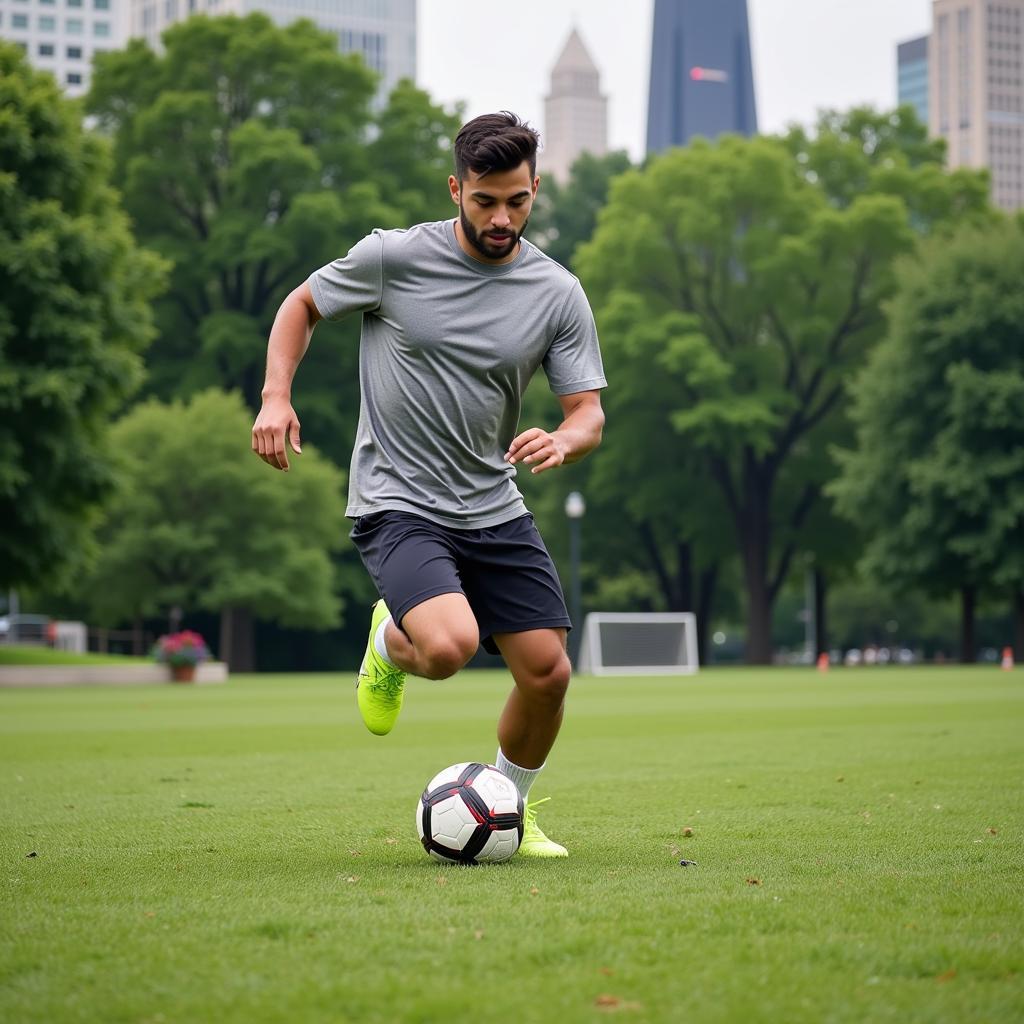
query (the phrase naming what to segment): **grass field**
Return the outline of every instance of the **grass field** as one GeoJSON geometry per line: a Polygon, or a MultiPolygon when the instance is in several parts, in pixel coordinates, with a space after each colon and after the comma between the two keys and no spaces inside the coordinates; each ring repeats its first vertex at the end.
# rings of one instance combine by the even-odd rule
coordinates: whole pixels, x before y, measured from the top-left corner
{"type": "Polygon", "coordinates": [[[588,1022],[614,1017],[637,1022],[1021,1022],[1024,1010],[1024,673],[979,669],[713,670],[689,679],[576,681],[560,743],[533,796],[552,795],[540,824],[572,850],[569,861],[513,861],[484,868],[442,867],[427,858],[415,840],[413,806],[425,781],[449,762],[494,758],[493,724],[509,681],[502,673],[470,673],[440,684],[412,680],[403,718],[388,739],[373,738],[360,725],[348,677],[237,677],[225,686],[0,691],[0,1021],[133,1022],[588,1022]]]}

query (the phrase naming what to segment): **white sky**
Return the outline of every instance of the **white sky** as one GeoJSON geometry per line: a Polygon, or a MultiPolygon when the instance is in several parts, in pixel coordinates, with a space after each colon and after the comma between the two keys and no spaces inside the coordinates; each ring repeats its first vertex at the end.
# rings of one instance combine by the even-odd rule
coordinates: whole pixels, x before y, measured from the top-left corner
{"type": "MultiPolygon", "coordinates": [[[[612,149],[627,149],[635,161],[644,155],[650,40],[653,0],[545,0],[541,3],[500,4],[489,0],[455,4],[450,0],[418,0],[418,83],[439,102],[465,101],[467,118],[499,109],[511,109],[544,132],[544,96],[548,93],[551,69],[574,24],[601,73],[601,89],[609,97],[609,141],[612,149]]],[[[895,45],[931,30],[931,0],[748,0],[759,125],[761,132],[778,132],[791,122],[810,123],[820,107],[844,108],[865,102],[887,109],[896,103],[895,45]]]]}

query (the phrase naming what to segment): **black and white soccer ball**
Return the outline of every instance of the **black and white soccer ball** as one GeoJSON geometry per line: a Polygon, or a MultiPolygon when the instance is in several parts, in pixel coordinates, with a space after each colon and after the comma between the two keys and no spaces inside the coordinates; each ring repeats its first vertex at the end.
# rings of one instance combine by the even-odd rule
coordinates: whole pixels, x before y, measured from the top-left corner
{"type": "Polygon", "coordinates": [[[515,784],[494,766],[470,762],[453,765],[436,774],[426,786],[416,809],[416,824],[420,840],[428,854],[439,861],[466,864],[495,863],[507,860],[518,850],[523,836],[524,822],[524,802],[515,784]]]}

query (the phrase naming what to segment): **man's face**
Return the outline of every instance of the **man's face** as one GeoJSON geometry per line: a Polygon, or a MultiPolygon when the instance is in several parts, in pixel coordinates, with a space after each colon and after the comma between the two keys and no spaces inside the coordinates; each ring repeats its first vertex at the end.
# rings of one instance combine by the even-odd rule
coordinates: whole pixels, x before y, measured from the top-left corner
{"type": "Polygon", "coordinates": [[[518,250],[520,238],[526,226],[539,183],[538,176],[531,179],[529,164],[524,160],[520,167],[507,171],[496,171],[481,177],[471,170],[461,183],[453,175],[449,180],[451,195],[460,210],[461,243],[472,250],[471,255],[484,262],[503,263],[512,260],[518,250]]]}

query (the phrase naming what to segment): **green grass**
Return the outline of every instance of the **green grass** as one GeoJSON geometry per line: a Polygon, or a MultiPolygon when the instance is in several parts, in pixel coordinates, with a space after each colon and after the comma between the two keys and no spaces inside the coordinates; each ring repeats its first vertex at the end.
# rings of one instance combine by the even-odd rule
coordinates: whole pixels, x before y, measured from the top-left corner
{"type": "Polygon", "coordinates": [[[0,644],[0,665],[107,665],[145,662],[147,658],[109,654],[105,655],[88,653],[83,654],[59,650],[41,646],[24,646],[0,644]]]}
{"type": "Polygon", "coordinates": [[[0,691],[0,1021],[142,1022],[590,1022],[613,1016],[636,1022],[1020,1022],[1024,1017],[1024,673],[979,669],[717,670],[692,679],[577,681],[560,741],[534,795],[553,795],[540,823],[571,850],[571,859],[467,869],[435,865],[416,843],[412,810],[424,782],[449,762],[494,758],[493,728],[509,679],[498,673],[468,673],[442,684],[412,680],[403,717],[392,736],[378,740],[362,730],[348,677],[238,677],[225,686],[0,691]]]}

